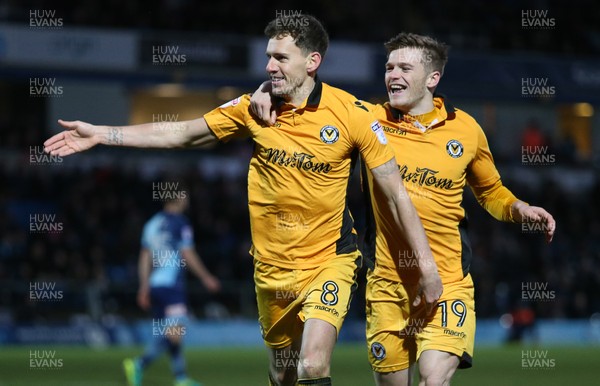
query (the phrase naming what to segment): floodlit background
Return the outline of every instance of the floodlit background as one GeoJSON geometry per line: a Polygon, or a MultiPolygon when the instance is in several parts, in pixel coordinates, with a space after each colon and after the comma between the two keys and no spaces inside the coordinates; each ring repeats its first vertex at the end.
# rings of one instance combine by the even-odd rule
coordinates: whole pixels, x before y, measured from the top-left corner
{"type": "MultiPolygon", "coordinates": [[[[599,369],[569,360],[600,355],[600,157],[600,10],[596,1],[440,1],[204,2],[190,0],[122,1],[6,1],[0,3],[0,345],[7,359],[0,362],[0,385],[75,384],[124,385],[119,359],[138,352],[148,337],[149,316],[136,306],[137,260],[142,224],[161,208],[165,194],[187,194],[192,201],[188,215],[194,227],[196,246],[208,267],[225,283],[221,293],[210,295],[194,277],[187,282],[192,320],[185,340],[192,353],[189,361],[190,373],[215,385],[265,384],[267,363],[256,319],[246,189],[247,166],[252,150],[252,142],[232,142],[210,150],[156,151],[98,147],[88,152],[64,158],[43,154],[43,140],[59,131],[58,118],[114,125],[154,122],[158,130],[176,130],[178,125],[164,123],[196,118],[239,95],[254,91],[265,78],[264,25],[277,16],[311,13],[319,18],[330,33],[331,45],[319,75],[324,82],[346,89],[365,101],[382,102],[386,97],[383,79],[385,55],[382,43],[402,30],[431,35],[451,45],[449,62],[438,90],[455,106],[473,114],[485,131],[504,182],[520,199],[551,211],[558,223],[554,242],[547,246],[539,229],[494,221],[475,201],[468,188],[463,205],[469,214],[478,323],[475,369],[459,372],[457,384],[592,384],[583,377],[599,369]],[[30,356],[50,355],[57,359],[51,369],[31,368],[30,356]],[[229,373],[248,361],[257,360],[244,380],[232,381],[229,373]],[[527,358],[546,358],[534,369],[527,368],[527,358]]],[[[339,356],[338,385],[372,384],[364,346],[364,279],[364,274],[340,338],[339,356]],[[343,375],[361,369],[344,381],[343,375]]],[[[365,225],[358,176],[354,178],[349,197],[359,232],[365,225]]],[[[171,381],[167,366],[147,380],[161,386],[171,381]]]]}

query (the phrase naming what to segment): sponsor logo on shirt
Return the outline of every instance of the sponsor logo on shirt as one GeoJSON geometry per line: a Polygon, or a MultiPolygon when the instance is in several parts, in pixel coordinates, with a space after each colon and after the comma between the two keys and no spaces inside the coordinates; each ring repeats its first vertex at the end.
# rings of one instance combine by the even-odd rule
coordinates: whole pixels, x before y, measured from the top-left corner
{"type": "Polygon", "coordinates": [[[440,172],[429,168],[421,167],[417,167],[415,171],[410,171],[406,165],[399,165],[400,174],[405,181],[422,186],[432,186],[434,187],[448,190],[452,188],[453,184],[453,180],[446,178],[442,178],[436,175],[440,172]]]}
{"type": "Polygon", "coordinates": [[[327,174],[332,168],[329,163],[321,162],[317,162],[314,160],[315,156],[307,153],[299,152],[293,152],[293,154],[289,154],[284,150],[273,148],[266,149],[266,162],[286,167],[293,168],[300,170],[327,174]]]}
{"type": "Polygon", "coordinates": [[[382,125],[383,131],[387,133],[398,135],[406,136],[406,131],[399,128],[390,127],[382,125]]]}

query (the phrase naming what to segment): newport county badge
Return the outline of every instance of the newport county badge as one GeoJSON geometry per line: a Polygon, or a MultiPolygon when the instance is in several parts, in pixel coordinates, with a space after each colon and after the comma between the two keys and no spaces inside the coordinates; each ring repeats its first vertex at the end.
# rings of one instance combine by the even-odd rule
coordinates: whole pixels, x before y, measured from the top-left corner
{"type": "Polygon", "coordinates": [[[454,158],[458,158],[462,156],[464,149],[462,144],[458,141],[453,139],[454,140],[450,140],[446,145],[446,148],[447,152],[450,156],[454,158]]]}
{"type": "Polygon", "coordinates": [[[371,344],[371,352],[374,357],[378,360],[381,360],[385,358],[386,354],[385,348],[384,347],[381,343],[375,342],[371,344]]]}
{"type": "Polygon", "coordinates": [[[328,144],[332,144],[336,142],[339,138],[339,132],[337,128],[333,126],[328,125],[323,127],[320,131],[320,138],[324,143],[328,144]]]}

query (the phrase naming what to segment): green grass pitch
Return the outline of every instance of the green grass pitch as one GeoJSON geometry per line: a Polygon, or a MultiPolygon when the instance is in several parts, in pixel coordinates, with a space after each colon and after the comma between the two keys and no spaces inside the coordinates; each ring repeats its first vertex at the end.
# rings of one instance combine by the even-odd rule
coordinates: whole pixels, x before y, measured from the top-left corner
{"type": "MultiPolygon", "coordinates": [[[[468,370],[459,370],[454,378],[453,385],[467,386],[496,385],[541,385],[545,386],[560,385],[600,385],[600,347],[585,348],[577,347],[527,347],[513,346],[497,348],[477,348],[474,367],[468,370]],[[523,363],[523,356],[529,356],[529,365],[523,363]]],[[[58,346],[36,346],[32,347],[0,347],[0,386],[80,386],[111,386],[126,385],[121,368],[121,359],[139,354],[141,348],[95,350],[86,348],[58,346]],[[30,359],[32,351],[36,355],[53,357],[51,362],[40,362],[40,369],[30,359]]],[[[207,386],[242,386],[267,385],[266,378],[267,359],[265,350],[260,348],[205,348],[186,351],[189,374],[207,386]]],[[[333,383],[338,386],[356,386],[375,385],[366,359],[365,346],[341,344],[336,347],[332,368],[333,383]]],[[[144,386],[167,386],[173,384],[167,357],[163,357],[150,367],[145,375],[144,386]]]]}

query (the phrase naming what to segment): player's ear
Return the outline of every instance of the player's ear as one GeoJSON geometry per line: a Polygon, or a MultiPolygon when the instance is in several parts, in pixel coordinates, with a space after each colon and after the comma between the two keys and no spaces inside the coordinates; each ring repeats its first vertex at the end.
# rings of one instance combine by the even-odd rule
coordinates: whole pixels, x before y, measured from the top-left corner
{"type": "Polygon", "coordinates": [[[315,51],[316,52],[311,52],[307,57],[307,72],[310,73],[316,72],[321,63],[322,59],[321,55],[320,53],[315,51]]]}
{"type": "Polygon", "coordinates": [[[441,73],[438,71],[433,71],[433,72],[429,74],[426,83],[427,88],[436,88],[441,78],[441,73]]]}

